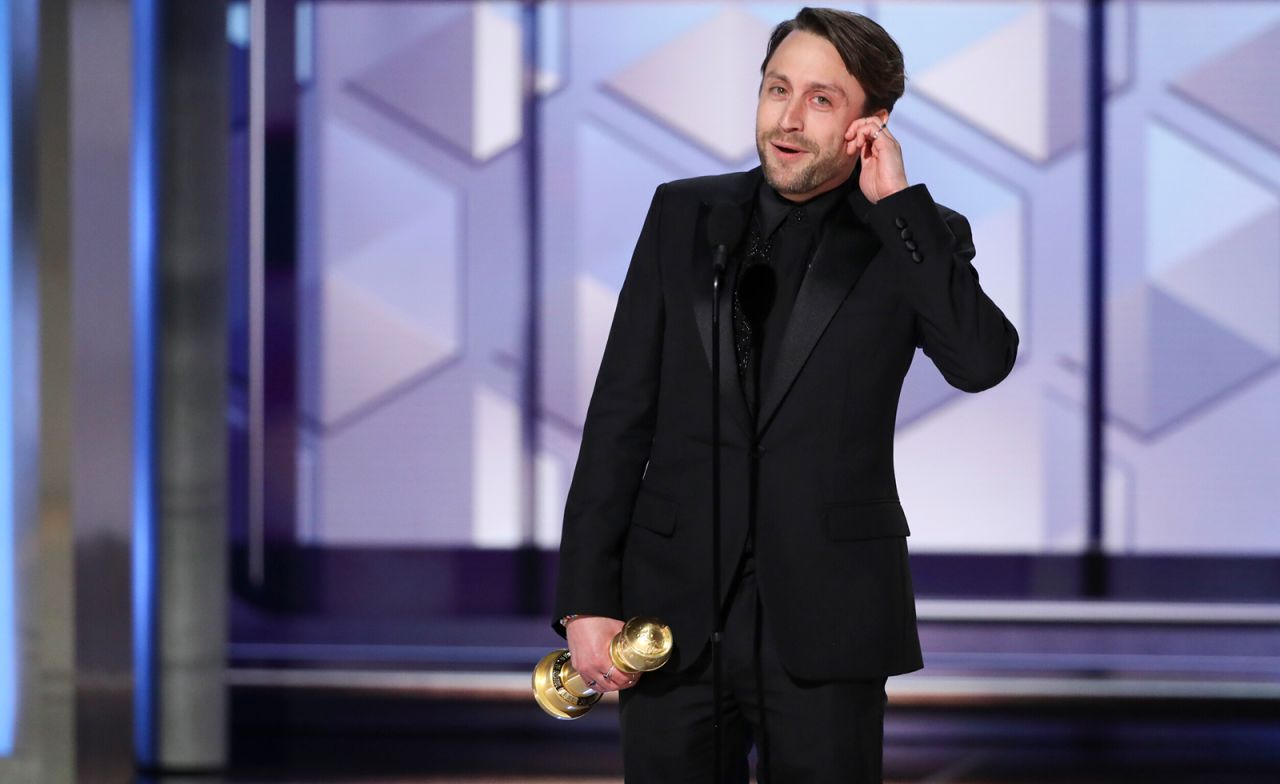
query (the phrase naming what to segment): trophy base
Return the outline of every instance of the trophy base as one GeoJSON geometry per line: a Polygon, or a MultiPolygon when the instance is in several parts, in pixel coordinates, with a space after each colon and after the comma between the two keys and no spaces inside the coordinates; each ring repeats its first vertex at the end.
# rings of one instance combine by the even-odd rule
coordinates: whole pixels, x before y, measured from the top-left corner
{"type": "Polygon", "coordinates": [[[534,696],[537,703],[548,715],[561,720],[573,720],[585,715],[601,698],[602,694],[591,694],[583,697],[579,697],[569,692],[563,685],[565,667],[570,659],[568,649],[553,650],[542,658],[534,670],[532,680],[534,696]]]}

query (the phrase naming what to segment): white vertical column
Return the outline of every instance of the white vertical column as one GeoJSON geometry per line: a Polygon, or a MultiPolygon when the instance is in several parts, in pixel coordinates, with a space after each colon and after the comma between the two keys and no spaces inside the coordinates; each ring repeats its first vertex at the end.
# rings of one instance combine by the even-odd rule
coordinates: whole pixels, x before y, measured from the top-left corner
{"type": "Polygon", "coordinates": [[[128,781],[134,774],[134,531],[137,503],[145,505],[150,499],[138,493],[135,439],[135,376],[137,345],[147,337],[137,333],[136,323],[146,318],[146,303],[137,301],[133,242],[137,223],[152,218],[134,204],[134,57],[133,10],[128,0],[71,0],[69,22],[69,191],[72,327],[72,432],[71,468],[74,546],[75,781],[128,781]]]}
{"type": "Polygon", "coordinates": [[[153,663],[153,768],[191,770],[223,767],[227,754],[227,702],[223,676],[227,634],[227,343],[229,78],[224,1],[160,0],[155,101],[162,114],[156,146],[155,359],[155,624],[153,663]]]}

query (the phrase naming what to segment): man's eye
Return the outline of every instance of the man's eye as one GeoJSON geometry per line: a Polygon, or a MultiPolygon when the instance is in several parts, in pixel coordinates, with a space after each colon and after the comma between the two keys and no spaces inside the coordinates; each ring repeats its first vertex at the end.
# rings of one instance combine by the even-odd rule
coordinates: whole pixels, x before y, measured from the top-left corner
{"type": "Polygon", "coordinates": [[[779,85],[776,85],[770,88],[770,90],[773,94],[777,95],[781,95],[785,93],[785,88],[779,85]]]}
{"type": "Polygon", "coordinates": [[[824,106],[831,105],[831,101],[824,96],[816,96],[815,100],[819,102],[824,106]]]}

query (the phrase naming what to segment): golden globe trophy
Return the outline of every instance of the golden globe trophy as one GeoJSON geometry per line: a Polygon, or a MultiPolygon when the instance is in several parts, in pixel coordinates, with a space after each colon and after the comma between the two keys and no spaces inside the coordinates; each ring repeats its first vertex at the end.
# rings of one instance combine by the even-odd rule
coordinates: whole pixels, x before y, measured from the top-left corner
{"type": "MultiPolygon", "coordinates": [[[[584,716],[602,696],[587,685],[586,679],[572,666],[568,649],[559,649],[551,652],[541,659],[533,671],[532,684],[535,700],[546,713],[557,719],[570,720],[584,716]]],[[[619,633],[613,637],[610,646],[610,657],[617,672],[627,675],[634,675],[659,669],[669,660],[674,640],[670,628],[655,618],[637,617],[627,622],[619,633]]]]}

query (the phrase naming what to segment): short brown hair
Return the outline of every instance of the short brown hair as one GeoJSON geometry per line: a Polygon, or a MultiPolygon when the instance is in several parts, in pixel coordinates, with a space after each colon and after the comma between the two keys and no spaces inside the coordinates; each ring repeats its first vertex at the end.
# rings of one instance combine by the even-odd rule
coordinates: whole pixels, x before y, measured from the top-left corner
{"type": "Polygon", "coordinates": [[[853,12],[824,8],[805,7],[792,19],[779,23],[771,33],[765,58],[761,65],[762,76],[778,45],[795,29],[817,35],[829,41],[840,55],[849,74],[855,77],[867,95],[863,114],[868,115],[880,109],[891,111],[897,99],[903,95],[906,81],[903,57],[899,46],[880,25],[870,18],[853,12]]]}

